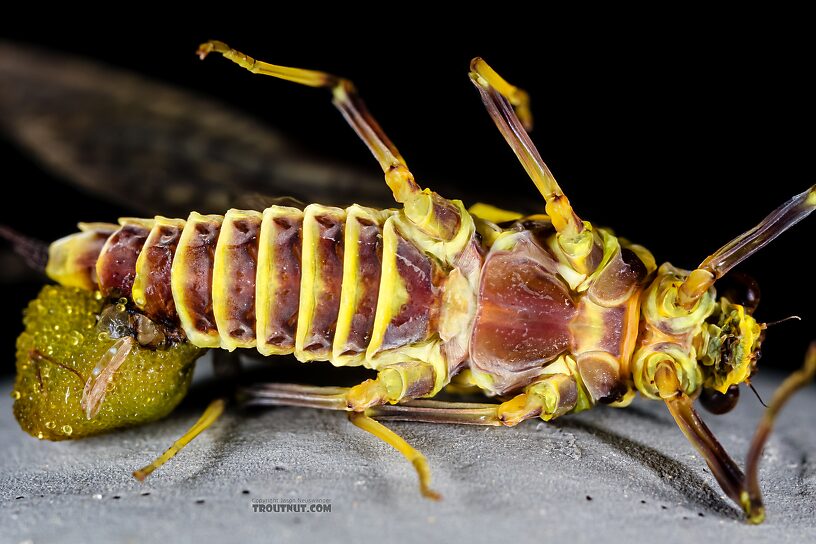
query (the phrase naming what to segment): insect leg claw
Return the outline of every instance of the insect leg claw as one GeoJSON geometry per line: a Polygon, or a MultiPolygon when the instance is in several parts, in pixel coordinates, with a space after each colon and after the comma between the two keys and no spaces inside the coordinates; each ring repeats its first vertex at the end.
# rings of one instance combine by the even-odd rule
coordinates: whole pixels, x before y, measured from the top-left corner
{"type": "Polygon", "coordinates": [[[202,61],[203,60],[212,52],[224,53],[230,51],[229,46],[221,41],[213,40],[209,40],[199,46],[196,53],[202,61]]]}

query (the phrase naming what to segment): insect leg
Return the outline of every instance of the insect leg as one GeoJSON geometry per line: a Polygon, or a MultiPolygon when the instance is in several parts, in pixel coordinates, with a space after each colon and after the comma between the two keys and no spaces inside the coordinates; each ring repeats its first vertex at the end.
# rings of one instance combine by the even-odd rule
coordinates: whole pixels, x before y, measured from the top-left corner
{"type": "MultiPolygon", "coordinates": [[[[406,401],[398,404],[377,406],[366,409],[366,414],[379,420],[412,421],[435,423],[487,425],[497,426],[502,424],[497,415],[497,410],[500,405],[495,403],[457,403],[422,399],[406,401]]],[[[340,387],[310,386],[305,385],[268,383],[242,389],[240,397],[243,403],[248,406],[292,406],[343,411],[349,411],[345,398],[350,388],[340,387]]]]}
{"type": "Polygon", "coordinates": [[[354,411],[362,411],[369,407],[412,399],[428,395],[434,390],[435,382],[435,375],[432,365],[421,362],[408,362],[393,365],[379,371],[376,379],[371,379],[351,388],[346,396],[347,406],[354,411]]]}
{"type": "MultiPolygon", "coordinates": [[[[572,377],[560,374],[553,374],[528,387],[526,392],[503,404],[487,404],[442,402],[430,400],[411,400],[397,404],[382,404],[366,408],[367,400],[354,407],[353,400],[358,396],[369,399],[376,398],[382,403],[389,387],[384,385],[382,390],[373,385],[376,380],[370,380],[354,388],[320,387],[285,384],[265,384],[242,391],[247,405],[278,405],[299,406],[348,411],[349,420],[355,425],[379,438],[399,451],[417,470],[422,495],[435,500],[441,498],[439,494],[430,489],[430,471],[426,457],[407,443],[404,439],[376,420],[396,420],[438,423],[500,426],[513,426],[527,418],[539,416],[547,420],[567,412],[575,406],[577,398],[576,384],[572,377]],[[359,396],[355,390],[361,389],[365,394],[359,396]]],[[[390,382],[387,377],[382,381],[390,382]]]]}
{"type": "Polygon", "coordinates": [[[743,509],[750,523],[761,523],[764,518],[764,509],[758,482],[758,466],[760,455],[770,433],[774,420],[781,408],[794,392],[813,379],[816,369],[816,343],[812,343],[808,352],[803,369],[789,377],[777,390],[756,432],[747,456],[745,475],[729,455],[694,409],[692,398],[687,394],[682,364],[668,353],[661,353],[653,357],[645,367],[641,379],[655,385],[657,397],[663,399],[673,418],[687,439],[703,458],[725,494],[743,509]]]}
{"type": "MultiPolygon", "coordinates": [[[[414,466],[418,476],[422,495],[436,501],[442,497],[430,488],[430,471],[427,460],[423,454],[408,444],[405,440],[390,429],[373,419],[369,414],[376,413],[379,407],[366,410],[355,409],[350,399],[354,397],[355,388],[316,387],[285,384],[267,384],[244,391],[244,396],[250,405],[289,405],[349,411],[348,418],[356,426],[376,436],[399,451],[414,466]]],[[[488,411],[495,415],[496,405],[485,405],[488,411]]]]}
{"type": "Polygon", "coordinates": [[[678,296],[678,304],[690,311],[707,290],[720,278],[735,266],[750,256],[807,216],[816,209],[816,184],[809,189],[791,199],[772,212],[756,226],[728,243],[704,260],[697,269],[693,271],[679,289],[678,296]]]}
{"type": "Polygon", "coordinates": [[[291,384],[280,384],[272,383],[256,385],[241,390],[239,396],[247,405],[276,405],[309,407],[323,409],[355,411],[361,412],[371,407],[391,403],[404,402],[431,393],[434,387],[434,371],[430,365],[418,361],[393,365],[380,371],[376,379],[370,379],[353,387],[321,387],[291,384]]]}
{"type": "Polygon", "coordinates": [[[350,421],[356,426],[370,433],[393,447],[403,455],[413,465],[417,472],[420,484],[420,489],[423,496],[433,500],[441,500],[441,495],[430,488],[431,473],[426,457],[420,452],[411,446],[401,437],[384,425],[374,420],[363,412],[349,412],[348,416],[350,421]]]}
{"type": "MultiPolygon", "coordinates": [[[[762,505],[761,492],[759,485],[759,479],[758,470],[762,452],[773,427],[774,421],[784,405],[796,391],[811,382],[816,374],[816,341],[809,346],[803,367],[798,371],[791,375],[779,386],[766,410],[764,415],[757,428],[746,458],[746,490],[748,503],[762,505]]],[[[760,516],[758,519],[748,518],[753,522],[759,523],[763,520],[760,516]]]]}
{"type": "Polygon", "coordinates": [[[816,343],[812,343],[808,351],[803,368],[787,378],[777,390],[762,419],[758,426],[747,456],[746,465],[746,477],[717,440],[693,408],[693,401],[685,394],[678,378],[674,365],[667,361],[658,363],[654,378],[660,394],[682,432],[703,457],[720,485],[727,495],[743,508],[750,523],[761,523],[764,518],[764,508],[758,481],[758,466],[762,451],[773,426],[774,420],[785,403],[799,389],[811,381],[816,373],[816,343]]]}
{"type": "Polygon", "coordinates": [[[142,481],[154,471],[172,458],[191,441],[215,422],[219,416],[223,413],[226,403],[225,399],[216,399],[210,403],[205,411],[192,427],[180,438],[176,441],[159,457],[149,464],[133,473],[134,477],[142,481]]]}
{"type": "MultiPolygon", "coordinates": [[[[562,374],[552,374],[526,387],[525,392],[502,404],[490,403],[448,402],[423,399],[401,401],[395,404],[383,404],[372,406],[363,411],[367,416],[380,420],[395,420],[437,423],[497,426],[513,426],[526,419],[537,417],[547,420],[560,416],[574,408],[577,400],[577,387],[573,377],[562,374]]],[[[255,385],[241,391],[242,402],[250,406],[295,406],[344,411],[355,411],[347,401],[353,388],[308,386],[304,385],[267,383],[255,385]]]]}
{"type": "Polygon", "coordinates": [[[514,426],[527,419],[538,417],[546,421],[553,419],[570,411],[576,406],[578,398],[577,386],[574,378],[564,374],[554,374],[546,376],[525,388],[525,392],[501,404],[498,409],[498,418],[505,426],[514,426]]]}
{"type": "Polygon", "coordinates": [[[657,369],[654,378],[660,394],[682,432],[704,459],[723,490],[731,499],[742,506],[752,519],[757,515],[762,516],[762,502],[743,503],[744,484],[745,478],[741,470],[728,454],[693,408],[693,400],[686,395],[677,376],[674,366],[669,363],[661,363],[657,369]]]}
{"type": "Polygon", "coordinates": [[[257,60],[228,46],[223,42],[212,40],[200,45],[197,52],[202,60],[210,53],[215,52],[253,73],[277,78],[312,87],[331,89],[334,104],[372,153],[384,172],[386,181],[397,202],[404,204],[406,216],[428,234],[444,240],[452,240],[458,231],[461,219],[458,208],[449,201],[430,191],[421,189],[400,153],[368,110],[351,81],[325,72],[281,66],[257,60]]]}
{"type": "Polygon", "coordinates": [[[546,201],[546,210],[557,230],[574,235],[584,230],[584,225],[572,209],[568,200],[527,134],[525,128],[531,121],[526,93],[511,85],[502,78],[482,59],[478,57],[471,61],[469,76],[479,92],[488,112],[546,201]],[[512,107],[518,103],[516,112],[512,107]],[[519,117],[526,120],[524,125],[519,117]]]}
{"type": "Polygon", "coordinates": [[[512,85],[503,78],[480,57],[476,57],[471,61],[470,70],[470,75],[479,86],[489,86],[508,101],[512,105],[516,115],[524,128],[527,132],[531,131],[533,127],[533,117],[530,108],[530,99],[528,93],[522,89],[512,85]],[[475,78],[479,78],[478,82],[475,78]]]}
{"type": "Polygon", "coordinates": [[[545,209],[558,233],[559,244],[580,271],[588,272],[591,267],[585,261],[593,246],[592,230],[574,212],[569,201],[535,147],[525,129],[530,126],[531,120],[526,93],[511,85],[502,78],[482,59],[477,57],[470,62],[470,78],[479,92],[489,114],[546,201],[545,209]]]}
{"type": "Polygon", "coordinates": [[[356,426],[372,434],[393,447],[411,462],[417,472],[422,495],[436,501],[442,497],[430,488],[430,471],[426,457],[393,431],[373,418],[449,423],[458,423],[488,425],[501,425],[497,414],[498,404],[472,404],[448,403],[433,401],[409,401],[403,404],[373,406],[363,411],[354,411],[349,401],[355,388],[320,387],[285,384],[265,384],[244,390],[244,398],[249,405],[280,405],[299,406],[348,411],[349,420],[356,426]]]}
{"type": "MultiPolygon", "coordinates": [[[[777,415],[796,390],[810,382],[816,374],[816,342],[810,346],[803,368],[789,377],[776,391],[754,436],[746,460],[746,477],[694,410],[692,400],[683,391],[674,368],[669,364],[659,364],[654,377],[661,395],[675,420],[687,438],[703,457],[720,485],[729,497],[744,508],[751,523],[760,523],[765,517],[758,481],[758,466],[761,454],[777,415]]],[[[575,384],[568,375],[553,375],[559,377],[548,384],[557,386],[558,397],[549,397],[557,400],[553,403],[544,402],[540,414],[535,396],[541,394],[539,382],[528,387],[525,393],[502,404],[444,402],[432,400],[413,400],[397,404],[371,407],[363,412],[364,417],[382,421],[409,421],[433,423],[496,426],[511,426],[524,419],[550,411],[554,418],[569,409],[575,384]]],[[[338,410],[349,410],[344,400],[349,388],[305,386],[286,384],[264,384],[243,391],[248,405],[286,405],[338,410]]],[[[408,454],[391,441],[383,438],[410,458],[408,454]]]]}

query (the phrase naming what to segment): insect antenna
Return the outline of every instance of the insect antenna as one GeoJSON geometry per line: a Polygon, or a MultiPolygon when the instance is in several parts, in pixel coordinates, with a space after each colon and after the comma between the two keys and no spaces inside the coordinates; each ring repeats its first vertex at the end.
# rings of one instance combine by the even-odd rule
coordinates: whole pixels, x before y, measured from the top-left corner
{"type": "Polygon", "coordinates": [[[795,320],[802,321],[801,317],[797,315],[793,315],[771,322],[765,323],[764,326],[766,328],[784,323],[788,321],[795,320]]]}
{"type": "Polygon", "coordinates": [[[761,403],[763,407],[767,408],[768,406],[763,400],[760,396],[758,392],[753,385],[753,384],[749,383],[748,385],[757,398],[760,403],[761,403]]]}

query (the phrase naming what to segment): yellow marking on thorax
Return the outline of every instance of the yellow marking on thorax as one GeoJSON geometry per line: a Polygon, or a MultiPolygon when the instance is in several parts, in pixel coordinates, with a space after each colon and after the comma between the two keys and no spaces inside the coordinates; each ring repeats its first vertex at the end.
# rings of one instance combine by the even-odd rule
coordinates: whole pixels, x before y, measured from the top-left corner
{"type": "Polygon", "coordinates": [[[631,375],[630,362],[637,345],[640,321],[640,302],[642,289],[638,289],[626,303],[626,312],[624,316],[624,327],[622,332],[621,351],[621,355],[619,359],[621,367],[621,377],[628,379],[631,375]]]}
{"type": "Polygon", "coordinates": [[[605,347],[601,347],[601,342],[608,326],[606,323],[605,315],[610,309],[598,305],[594,303],[587,296],[581,298],[581,302],[578,306],[576,315],[569,325],[569,330],[573,339],[572,353],[577,354],[593,351],[609,351],[605,347]]]}

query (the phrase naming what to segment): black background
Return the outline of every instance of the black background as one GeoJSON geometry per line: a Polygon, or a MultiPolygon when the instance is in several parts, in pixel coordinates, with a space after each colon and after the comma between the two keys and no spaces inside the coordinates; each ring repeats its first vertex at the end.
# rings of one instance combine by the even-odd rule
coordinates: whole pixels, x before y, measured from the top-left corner
{"type": "MultiPolygon", "coordinates": [[[[489,119],[467,77],[468,61],[475,55],[483,56],[502,74],[531,93],[536,124],[532,137],[580,216],[652,249],[657,261],[690,268],[727,241],[754,225],[775,207],[812,184],[813,128],[812,39],[798,28],[795,14],[743,13],[583,13],[576,17],[528,16],[522,12],[470,13],[473,18],[441,21],[433,13],[407,20],[408,5],[380,5],[375,24],[318,12],[294,17],[262,14],[227,5],[248,25],[243,28],[225,21],[168,20],[162,10],[129,5],[127,15],[96,14],[104,19],[92,25],[74,11],[69,20],[45,11],[49,26],[29,17],[5,18],[0,38],[43,46],[93,59],[221,100],[277,129],[312,152],[376,172],[377,165],[331,105],[327,93],[251,75],[216,57],[201,63],[193,53],[202,40],[218,38],[254,56],[280,64],[321,69],[352,78],[374,114],[406,158],[421,184],[434,188],[434,180],[444,180],[459,192],[452,196],[471,201],[474,194],[510,195],[532,205],[541,199],[489,119]]],[[[789,367],[798,365],[815,329],[813,254],[814,221],[810,219],[739,267],[759,280],[764,296],[756,317],[769,322],[796,313],[805,319],[769,331],[762,365],[789,367]]],[[[72,232],[77,221],[109,221],[128,212],[86,194],[45,172],[10,143],[0,142],[0,177],[5,194],[2,221],[28,233],[50,239],[72,232]]],[[[38,288],[37,284],[2,286],[2,372],[12,371],[13,338],[21,331],[20,311],[38,288]]]]}

